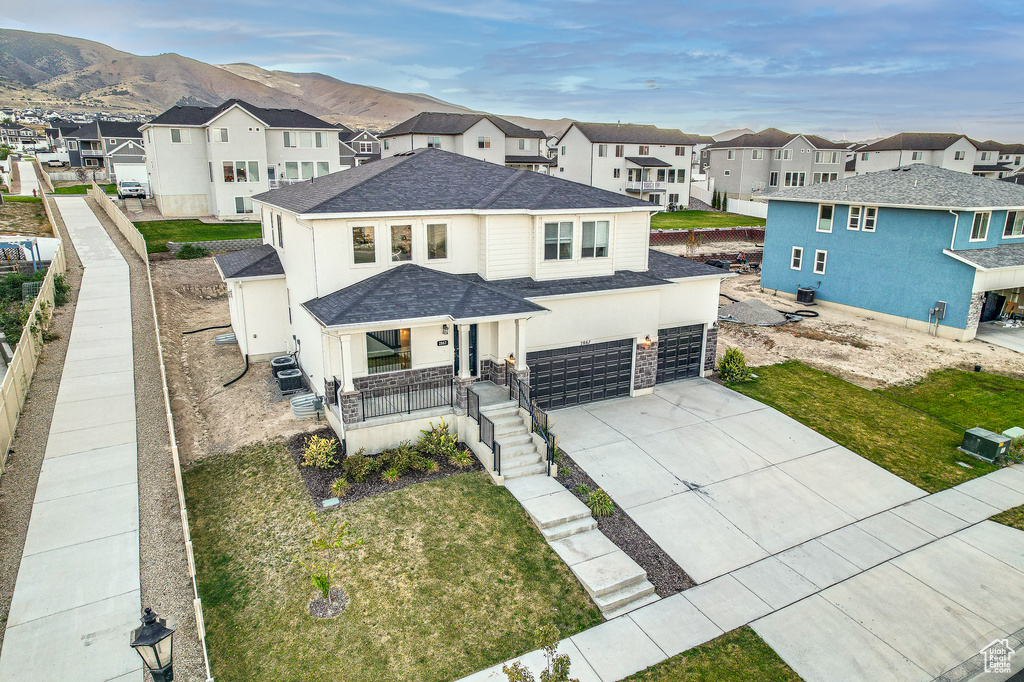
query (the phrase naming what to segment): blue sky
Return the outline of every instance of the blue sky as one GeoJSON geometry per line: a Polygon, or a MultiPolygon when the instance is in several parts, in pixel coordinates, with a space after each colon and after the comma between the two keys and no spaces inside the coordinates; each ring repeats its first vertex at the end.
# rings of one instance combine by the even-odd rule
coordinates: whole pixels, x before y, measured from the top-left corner
{"type": "Polygon", "coordinates": [[[908,131],[962,132],[975,137],[1024,142],[1024,3],[1017,1],[831,0],[638,2],[494,0],[380,0],[359,3],[310,0],[295,4],[276,0],[204,2],[123,0],[53,1],[31,19],[14,17],[14,0],[4,0],[0,23],[8,27],[77,35],[137,54],[175,52],[211,63],[248,62],[270,69],[323,72],[342,80],[396,90],[422,92],[469,107],[508,115],[649,123],[707,134],[738,127],[783,129],[857,139],[908,131]]]}

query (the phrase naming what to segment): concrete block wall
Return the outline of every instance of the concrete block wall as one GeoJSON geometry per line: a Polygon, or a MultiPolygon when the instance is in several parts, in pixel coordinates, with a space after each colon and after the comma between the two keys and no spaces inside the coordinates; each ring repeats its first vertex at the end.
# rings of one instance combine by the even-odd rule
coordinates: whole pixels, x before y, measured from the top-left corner
{"type": "MultiPolygon", "coordinates": [[[[222,240],[186,242],[197,246],[205,248],[212,252],[222,252],[242,250],[258,246],[262,244],[262,239],[257,238],[253,239],[234,239],[222,240]]],[[[168,249],[173,253],[177,253],[186,243],[167,242],[168,249]]]]}

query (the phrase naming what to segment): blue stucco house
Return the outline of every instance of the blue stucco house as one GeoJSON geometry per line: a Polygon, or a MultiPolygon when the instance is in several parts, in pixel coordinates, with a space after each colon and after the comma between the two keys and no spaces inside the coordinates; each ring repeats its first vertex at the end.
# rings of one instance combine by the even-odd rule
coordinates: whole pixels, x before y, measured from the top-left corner
{"type": "Polygon", "coordinates": [[[794,296],[800,287],[814,287],[817,300],[829,305],[845,306],[906,327],[961,340],[974,339],[979,323],[1001,315],[1024,313],[1024,186],[922,164],[918,164],[777,192],[769,198],[761,284],[766,289],[794,296]]]}

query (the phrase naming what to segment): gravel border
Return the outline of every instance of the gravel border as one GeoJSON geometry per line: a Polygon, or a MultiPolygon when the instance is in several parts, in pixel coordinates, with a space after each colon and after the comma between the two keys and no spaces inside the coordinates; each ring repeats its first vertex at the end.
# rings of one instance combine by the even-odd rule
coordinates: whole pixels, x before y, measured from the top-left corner
{"type": "Polygon", "coordinates": [[[81,264],[54,201],[51,205],[59,235],[63,239],[66,261],[65,281],[71,286],[68,304],[55,308],[49,329],[60,336],[45,345],[29,388],[7,463],[7,470],[0,478],[0,591],[0,644],[1,648],[32,509],[68,345],[83,272],[81,264]]]}
{"type": "Polygon", "coordinates": [[[201,682],[206,680],[205,666],[195,618],[192,583],[188,568],[178,497],[174,477],[151,300],[145,265],[93,198],[88,198],[87,202],[124,257],[130,267],[139,472],[140,556],[140,573],[143,605],[152,608],[163,617],[173,617],[175,624],[175,679],[201,682]]]}
{"type": "MultiPolygon", "coordinates": [[[[696,582],[630,517],[616,503],[614,512],[609,516],[595,517],[599,530],[647,572],[647,578],[654,586],[656,592],[662,599],[695,586],[696,582]]],[[[585,504],[587,500],[575,490],[576,486],[583,484],[593,491],[599,487],[568,454],[559,449],[557,480],[585,504]]]]}

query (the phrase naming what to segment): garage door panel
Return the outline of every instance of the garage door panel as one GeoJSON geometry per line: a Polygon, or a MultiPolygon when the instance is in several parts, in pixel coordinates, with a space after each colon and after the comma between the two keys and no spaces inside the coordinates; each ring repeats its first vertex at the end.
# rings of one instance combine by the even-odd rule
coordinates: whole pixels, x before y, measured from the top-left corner
{"type": "Polygon", "coordinates": [[[532,396],[542,408],[552,409],[628,395],[631,386],[633,341],[630,339],[528,353],[527,360],[531,376],[532,396]]]}
{"type": "Polygon", "coordinates": [[[659,329],[657,384],[680,379],[700,376],[704,329],[704,325],[693,325],[689,326],[659,329]]]}

